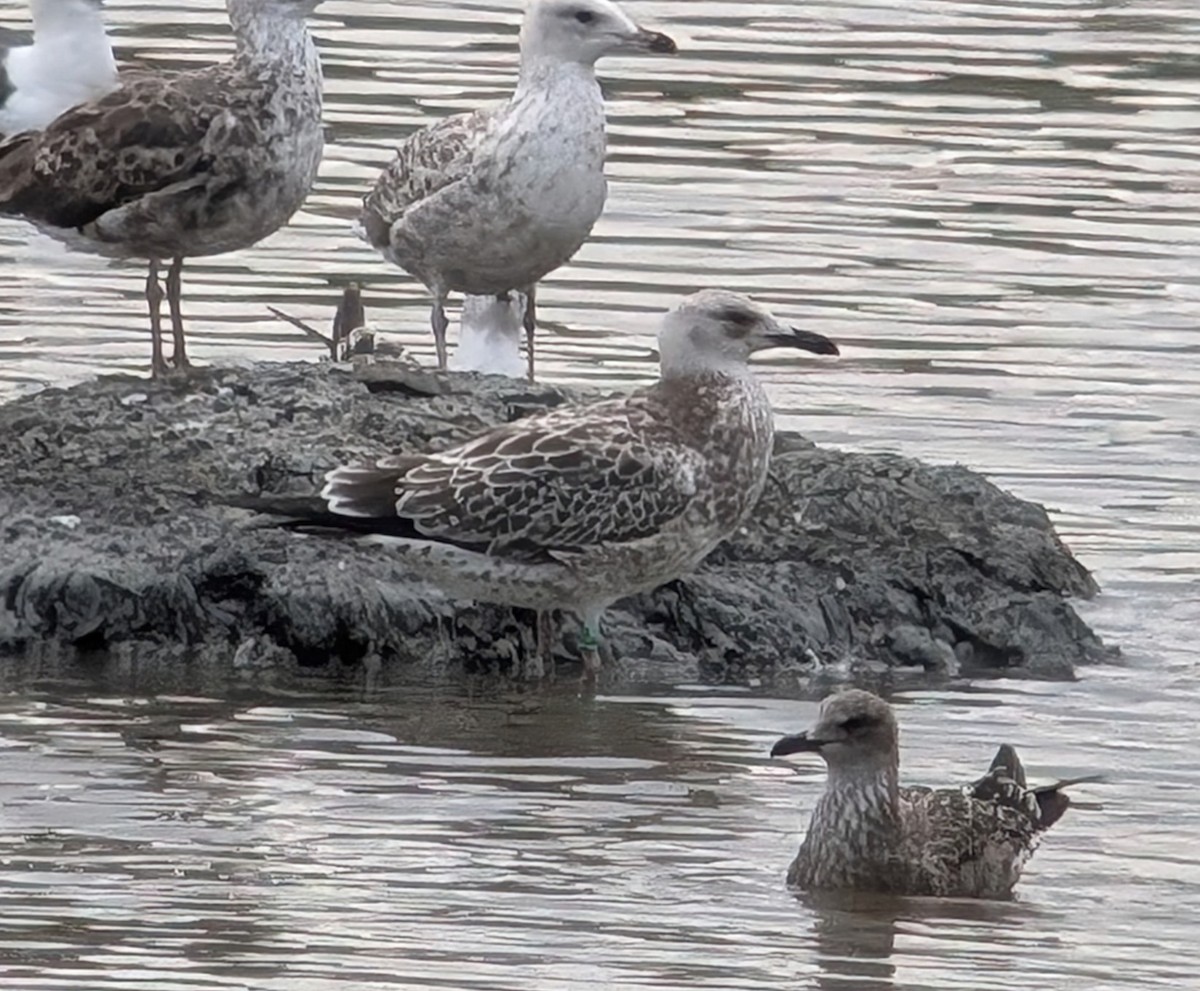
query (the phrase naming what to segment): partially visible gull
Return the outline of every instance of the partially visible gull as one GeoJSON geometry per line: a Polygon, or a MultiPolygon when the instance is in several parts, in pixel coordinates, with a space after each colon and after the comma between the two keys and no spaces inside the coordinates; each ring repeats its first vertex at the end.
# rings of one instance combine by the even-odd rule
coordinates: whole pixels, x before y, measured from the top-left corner
{"type": "Polygon", "coordinates": [[[464,297],[460,322],[460,333],[457,347],[450,361],[451,369],[503,375],[516,378],[525,377],[528,367],[520,353],[520,341],[526,302],[524,294],[514,290],[503,294],[483,296],[468,295],[464,297]]]}
{"type": "Polygon", "coordinates": [[[854,688],[829,697],[822,704],[813,729],[780,739],[771,750],[772,757],[804,752],[820,754],[828,766],[828,779],[814,809],[806,836],[787,874],[789,884],[811,891],[866,891],[908,896],[1008,898],[1041,835],[1063,815],[1070,803],[1064,787],[1098,779],[1092,776],[1028,788],[1022,764],[1012,746],[1001,745],[987,773],[970,787],[938,789],[899,785],[898,727],[891,706],[874,694],[854,688]]]}
{"type": "Polygon", "coordinates": [[[443,452],[394,455],[330,471],[321,494],[328,509],[283,524],[320,533],[356,533],[388,546],[409,575],[436,584],[451,596],[543,611],[567,609],[582,618],[581,647],[588,670],[597,667],[601,616],[612,603],[689,573],[748,517],[764,487],[772,448],[773,418],[769,400],[747,362],[755,351],[782,346],[835,355],[837,346],[820,334],[784,327],[763,307],[733,292],[706,290],[688,297],[665,316],[659,336],[662,375],[656,383],[619,398],[558,408],[500,426],[443,452]]]}
{"type": "Polygon", "coordinates": [[[576,254],[604,208],[606,139],[603,98],[594,67],[599,57],[620,52],[675,52],[672,39],[639,27],[611,0],[528,0],[520,35],[521,65],[517,89],[505,105],[451,117],[408,137],[365,200],[359,224],[360,234],[387,259],[421,280],[433,295],[432,324],[440,368],[447,367],[445,304],[450,291],[485,296],[520,290],[528,299],[523,318],[532,378],[537,283],[576,254]]]}
{"type": "Polygon", "coordinates": [[[34,32],[32,42],[18,47],[0,47],[0,137],[32,129],[41,129],[69,108],[110,92],[117,84],[117,69],[102,13],[103,0],[31,0],[30,5],[34,32]]]}
{"type": "Polygon", "coordinates": [[[302,204],[316,176],[323,145],[321,122],[322,79],[319,59],[304,20],[322,0],[226,0],[237,48],[231,61],[184,73],[129,73],[109,95],[71,109],[40,132],[20,134],[0,144],[0,214],[21,217],[73,247],[111,257],[149,260],[146,290],[152,336],[152,375],[168,371],[162,350],[160,264],[170,259],[165,288],[174,338],[173,366],[188,368],[180,298],[183,259],[224,253],[253,245],[282,226],[302,204]]]}

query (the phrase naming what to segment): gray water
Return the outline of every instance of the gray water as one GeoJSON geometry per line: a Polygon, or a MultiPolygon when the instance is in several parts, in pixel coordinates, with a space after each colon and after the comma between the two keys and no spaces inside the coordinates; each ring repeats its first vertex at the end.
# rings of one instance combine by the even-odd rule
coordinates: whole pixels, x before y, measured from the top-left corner
{"type": "MultiPolygon", "coordinates": [[[[844,344],[839,362],[763,362],[782,419],[820,442],[966,463],[1051,509],[1061,532],[1106,589],[1083,613],[1125,657],[1070,684],[989,682],[899,693],[908,777],[934,783],[973,778],[1001,739],[1016,743],[1038,776],[1109,771],[1045,839],[1013,905],[938,902],[829,906],[794,900],[781,878],[821,779],[818,766],[766,759],[774,735],[802,727],[814,704],[731,689],[646,684],[634,695],[588,697],[567,684],[497,698],[494,685],[394,683],[370,693],[321,683],[237,688],[209,673],[44,668],[5,673],[0,698],[0,986],[23,989],[382,989],[1177,988],[1195,985],[1200,959],[1200,740],[1188,708],[1200,688],[1191,640],[1200,618],[1200,333],[1195,329],[1200,267],[1200,7],[1161,0],[934,0],[765,3],[664,0],[629,8],[679,38],[680,57],[616,60],[605,66],[612,136],[610,207],[588,246],[543,286],[542,369],[554,380],[638,381],[652,375],[653,314],[703,284],[742,289],[844,344]]],[[[355,242],[345,224],[392,142],[417,124],[500,97],[513,81],[517,3],[327,1],[315,23],[328,74],[330,143],[320,186],[291,227],[252,250],[189,266],[184,290],[196,360],[317,357],[310,345],[265,312],[268,303],[323,324],[345,280],[366,281],[369,317],[428,357],[424,291],[355,242]]],[[[66,251],[17,224],[0,223],[0,398],[148,363],[139,271],[66,251]]],[[[192,65],[228,50],[217,2],[109,1],[121,55],[165,66],[192,65]]],[[[23,3],[0,0],[0,26],[20,24],[23,3]]]]}

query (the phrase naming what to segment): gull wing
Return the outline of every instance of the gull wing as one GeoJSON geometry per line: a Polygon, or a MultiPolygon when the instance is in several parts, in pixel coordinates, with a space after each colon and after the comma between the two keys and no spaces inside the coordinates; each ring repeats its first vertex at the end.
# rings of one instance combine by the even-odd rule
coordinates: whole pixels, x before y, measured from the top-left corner
{"type": "Polygon", "coordinates": [[[578,408],[559,410],[507,424],[449,451],[420,457],[384,458],[371,465],[342,468],[330,473],[323,493],[332,511],[358,518],[382,515],[387,491],[391,493],[391,515],[409,520],[419,536],[456,544],[482,547],[497,555],[508,551],[525,556],[565,556],[582,547],[628,542],[655,534],[683,515],[694,501],[706,470],[704,459],[649,409],[622,399],[590,406],[583,416],[578,408]]]}
{"type": "Polygon", "coordinates": [[[452,116],[413,133],[398,147],[395,157],[381,173],[372,192],[364,198],[361,223],[369,243],[378,250],[389,248],[391,227],[409,208],[420,203],[469,174],[478,148],[491,127],[497,107],[452,116]]]}
{"type": "Polygon", "coordinates": [[[110,211],[154,193],[204,178],[220,167],[218,151],[248,117],[237,112],[235,95],[212,101],[224,78],[221,66],[172,76],[135,72],[123,75],[120,87],[103,97],[68,110],[41,132],[25,132],[0,144],[0,213],[13,214],[54,228],[82,228],[110,211]]]}

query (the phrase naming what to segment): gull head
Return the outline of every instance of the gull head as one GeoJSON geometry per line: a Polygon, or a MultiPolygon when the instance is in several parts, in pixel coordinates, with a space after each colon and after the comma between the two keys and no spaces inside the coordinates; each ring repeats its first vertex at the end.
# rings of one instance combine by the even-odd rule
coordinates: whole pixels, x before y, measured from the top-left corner
{"type": "Polygon", "coordinates": [[[659,346],[663,373],[717,369],[727,370],[746,365],[754,352],[772,348],[789,347],[825,355],[839,354],[837,346],[823,335],[782,325],[766,308],[744,296],[730,291],[707,289],[688,296],[666,315],[659,336],[659,346]]]}
{"type": "Polygon", "coordinates": [[[677,50],[674,41],[666,35],[640,27],[611,0],[529,0],[522,25],[520,43],[523,60],[559,62],[574,62],[590,66],[603,56],[620,53],[673,53],[677,50]]]}
{"type": "Polygon", "coordinates": [[[820,755],[832,770],[850,771],[895,766],[898,760],[898,726],[891,708],[886,701],[872,693],[856,689],[850,689],[830,696],[822,702],[816,723],[806,731],[780,738],[772,747],[771,756],[776,757],[799,753],[815,753],[820,755]]]}

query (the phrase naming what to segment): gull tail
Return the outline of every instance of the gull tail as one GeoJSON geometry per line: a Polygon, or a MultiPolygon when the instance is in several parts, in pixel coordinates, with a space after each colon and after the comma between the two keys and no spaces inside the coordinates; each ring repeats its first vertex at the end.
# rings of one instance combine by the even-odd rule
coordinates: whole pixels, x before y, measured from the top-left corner
{"type": "Polygon", "coordinates": [[[252,525],[252,529],[281,529],[330,537],[353,538],[367,536],[385,536],[425,540],[429,539],[416,530],[411,520],[398,517],[393,513],[386,515],[351,515],[331,510],[322,497],[270,497],[239,495],[221,499],[222,504],[252,511],[269,518],[252,525]]]}
{"type": "Polygon", "coordinates": [[[1024,768],[1014,748],[1004,743],[999,749],[986,774],[972,786],[971,793],[974,798],[1012,808],[1027,816],[1037,831],[1046,830],[1060,819],[1070,805],[1070,798],[1063,790],[1073,785],[1103,780],[1103,775],[1087,775],[1032,788],[1027,786],[1024,768]]]}

